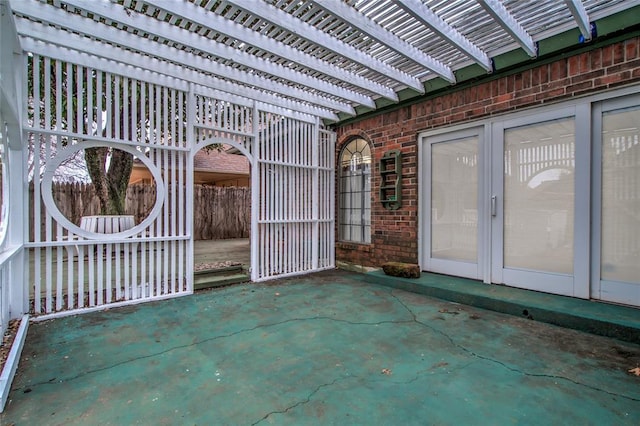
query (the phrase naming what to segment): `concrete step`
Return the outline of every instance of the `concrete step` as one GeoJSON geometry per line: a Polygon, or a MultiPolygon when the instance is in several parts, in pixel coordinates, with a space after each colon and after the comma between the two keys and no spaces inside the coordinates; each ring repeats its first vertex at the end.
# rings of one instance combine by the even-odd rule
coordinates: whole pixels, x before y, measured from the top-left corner
{"type": "Polygon", "coordinates": [[[230,267],[228,268],[204,271],[198,271],[194,273],[194,290],[199,290],[246,282],[250,281],[249,275],[243,271],[241,267],[230,267]]]}
{"type": "Polygon", "coordinates": [[[478,281],[462,278],[423,272],[420,278],[414,279],[386,276],[381,270],[358,275],[361,280],[441,299],[531,319],[578,330],[640,344],[640,310],[637,308],[550,294],[501,285],[488,285],[478,281]]]}

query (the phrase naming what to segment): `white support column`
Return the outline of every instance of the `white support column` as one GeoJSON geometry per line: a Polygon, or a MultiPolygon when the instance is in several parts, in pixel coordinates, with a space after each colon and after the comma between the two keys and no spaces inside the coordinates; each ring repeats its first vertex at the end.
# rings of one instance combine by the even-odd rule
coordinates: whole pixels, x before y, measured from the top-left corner
{"type": "Polygon", "coordinates": [[[23,170],[23,151],[10,148],[8,149],[9,177],[9,182],[21,183],[18,185],[12,185],[13,188],[23,190],[12,190],[7,194],[9,199],[8,224],[7,244],[9,248],[19,248],[19,252],[13,257],[10,271],[9,308],[10,318],[18,318],[28,311],[28,285],[25,279],[26,267],[28,258],[23,248],[25,239],[28,235],[26,201],[28,193],[28,186],[22,184],[26,174],[23,170]]]}
{"type": "Polygon", "coordinates": [[[251,149],[252,154],[250,167],[251,179],[251,215],[250,238],[250,248],[251,252],[250,267],[251,280],[254,281],[258,279],[259,275],[258,255],[259,241],[259,232],[258,219],[260,211],[260,169],[259,159],[261,159],[259,141],[259,113],[254,100],[252,114],[252,125],[253,139],[251,149]]]}
{"type": "MultiPolygon", "coordinates": [[[[186,233],[189,237],[187,245],[186,268],[186,274],[187,292],[193,292],[194,256],[194,236],[193,229],[194,219],[193,215],[194,207],[194,168],[193,164],[195,152],[191,152],[187,159],[186,182],[186,233]]],[[[195,139],[195,130],[194,126],[196,122],[195,112],[196,102],[194,91],[194,85],[192,82],[189,86],[186,105],[187,111],[186,142],[186,147],[193,150],[196,146],[195,139]]]]}
{"type": "Polygon", "coordinates": [[[319,243],[319,137],[320,125],[319,118],[316,118],[316,122],[313,128],[312,141],[311,140],[313,174],[312,187],[312,218],[313,222],[312,239],[312,269],[314,270],[318,269],[319,243]]]}

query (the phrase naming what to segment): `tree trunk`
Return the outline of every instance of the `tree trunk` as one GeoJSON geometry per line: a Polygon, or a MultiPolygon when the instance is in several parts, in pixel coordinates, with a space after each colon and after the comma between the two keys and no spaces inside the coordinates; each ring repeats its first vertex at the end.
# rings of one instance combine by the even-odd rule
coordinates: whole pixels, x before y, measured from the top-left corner
{"type": "Polygon", "coordinates": [[[125,151],[103,147],[85,149],[85,158],[90,177],[94,185],[100,204],[101,215],[121,215],[125,214],[125,203],[126,191],[131,173],[133,164],[133,156],[125,151]],[[110,156],[109,164],[107,164],[107,160],[110,156]]]}

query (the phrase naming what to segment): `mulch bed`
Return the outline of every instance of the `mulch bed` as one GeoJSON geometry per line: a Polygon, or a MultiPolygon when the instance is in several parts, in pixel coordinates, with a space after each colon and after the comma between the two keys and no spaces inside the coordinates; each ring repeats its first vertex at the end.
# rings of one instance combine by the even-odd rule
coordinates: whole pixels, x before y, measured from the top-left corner
{"type": "Polygon", "coordinates": [[[16,336],[17,332],[19,328],[21,319],[14,319],[10,320],[6,331],[3,337],[2,342],[0,346],[0,373],[3,369],[9,354],[13,342],[16,336]]]}
{"type": "Polygon", "coordinates": [[[222,269],[234,266],[241,266],[242,264],[238,262],[228,261],[224,261],[224,262],[202,263],[194,265],[194,271],[213,270],[218,269],[222,269]]]}

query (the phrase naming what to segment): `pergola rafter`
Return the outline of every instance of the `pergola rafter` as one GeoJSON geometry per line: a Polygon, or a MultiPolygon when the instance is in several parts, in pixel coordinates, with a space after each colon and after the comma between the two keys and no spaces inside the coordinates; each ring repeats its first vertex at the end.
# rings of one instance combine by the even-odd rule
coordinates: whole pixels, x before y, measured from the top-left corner
{"type": "Polygon", "coordinates": [[[485,11],[491,15],[502,27],[525,51],[531,58],[537,56],[537,49],[535,43],[532,38],[520,24],[499,0],[478,0],[479,4],[483,7],[485,11]]]}
{"type": "Polygon", "coordinates": [[[488,71],[492,70],[491,60],[488,55],[457,30],[448,24],[424,4],[419,0],[395,0],[396,3],[408,14],[430,28],[441,37],[449,42],[455,47],[488,71]]]}
{"type": "Polygon", "coordinates": [[[581,0],[565,0],[565,2],[575,20],[578,27],[585,40],[590,40],[592,36],[591,35],[591,27],[589,18],[586,10],[581,0]]]}
{"type": "Polygon", "coordinates": [[[381,26],[374,22],[345,3],[328,0],[315,0],[315,3],[335,15],[347,20],[351,25],[363,33],[371,37],[380,43],[386,45],[394,51],[417,63],[451,83],[455,83],[456,79],[451,69],[439,61],[421,51],[405,41],[386,30],[381,26]]]}

